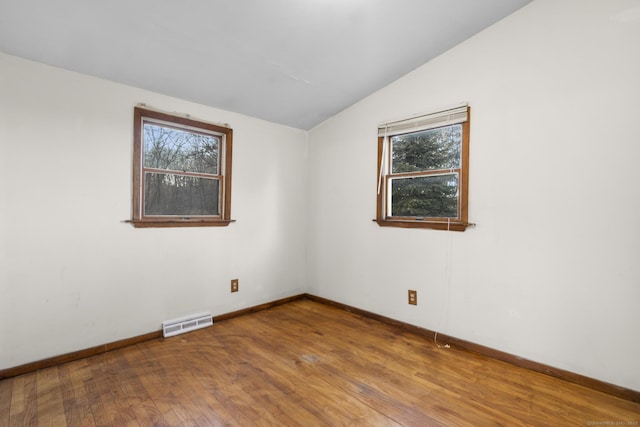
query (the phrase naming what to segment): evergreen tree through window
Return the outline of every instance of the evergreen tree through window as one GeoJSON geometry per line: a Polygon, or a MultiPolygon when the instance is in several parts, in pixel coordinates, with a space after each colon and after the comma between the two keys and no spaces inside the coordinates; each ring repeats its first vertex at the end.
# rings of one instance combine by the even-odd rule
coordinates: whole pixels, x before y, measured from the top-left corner
{"type": "Polygon", "coordinates": [[[379,169],[377,222],[383,226],[415,227],[464,230],[467,224],[468,156],[469,108],[465,106],[452,112],[447,111],[381,126],[379,132],[379,169]]]}

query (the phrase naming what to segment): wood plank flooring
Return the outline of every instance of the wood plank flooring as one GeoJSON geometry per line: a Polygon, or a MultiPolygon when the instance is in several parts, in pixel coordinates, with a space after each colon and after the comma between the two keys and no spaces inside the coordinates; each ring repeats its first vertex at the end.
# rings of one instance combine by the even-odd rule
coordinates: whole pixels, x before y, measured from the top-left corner
{"type": "Polygon", "coordinates": [[[216,323],[211,327],[184,335],[153,341],[0,381],[0,426],[44,425],[49,426],[445,426],[533,425],[538,426],[639,425],[640,404],[624,400],[463,350],[439,348],[423,337],[383,323],[308,300],[300,300],[267,310],[216,323]]]}

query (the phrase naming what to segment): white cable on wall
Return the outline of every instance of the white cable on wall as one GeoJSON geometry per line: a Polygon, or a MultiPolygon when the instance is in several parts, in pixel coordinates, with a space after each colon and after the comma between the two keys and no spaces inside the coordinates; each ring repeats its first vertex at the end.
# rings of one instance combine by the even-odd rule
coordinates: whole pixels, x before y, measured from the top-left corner
{"type": "MultiPolygon", "coordinates": [[[[440,329],[447,330],[448,322],[448,317],[450,298],[450,294],[452,278],[452,240],[453,234],[450,229],[450,218],[447,221],[447,239],[445,252],[444,291],[442,299],[442,306],[440,324],[440,329]]],[[[434,343],[439,348],[450,348],[449,344],[442,345],[438,344],[437,339],[438,332],[436,331],[434,337],[434,343]]]]}

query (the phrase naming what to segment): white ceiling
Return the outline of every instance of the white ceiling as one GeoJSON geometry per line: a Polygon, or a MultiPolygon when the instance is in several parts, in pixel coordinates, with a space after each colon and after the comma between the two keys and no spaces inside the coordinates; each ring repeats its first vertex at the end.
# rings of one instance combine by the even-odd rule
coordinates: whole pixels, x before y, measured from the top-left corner
{"type": "Polygon", "coordinates": [[[527,4],[528,0],[165,0],[0,0],[0,51],[44,63],[227,110],[302,129],[309,129],[527,4]]]}

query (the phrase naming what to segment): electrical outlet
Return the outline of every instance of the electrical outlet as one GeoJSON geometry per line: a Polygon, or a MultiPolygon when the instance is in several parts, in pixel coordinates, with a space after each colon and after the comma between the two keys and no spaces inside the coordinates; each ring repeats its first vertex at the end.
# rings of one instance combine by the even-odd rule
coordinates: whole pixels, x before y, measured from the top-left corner
{"type": "Polygon", "coordinates": [[[413,305],[417,305],[417,291],[415,290],[408,290],[408,304],[413,305]]]}
{"type": "Polygon", "coordinates": [[[231,282],[231,292],[238,292],[239,288],[239,280],[237,279],[232,279],[231,282]]]}

